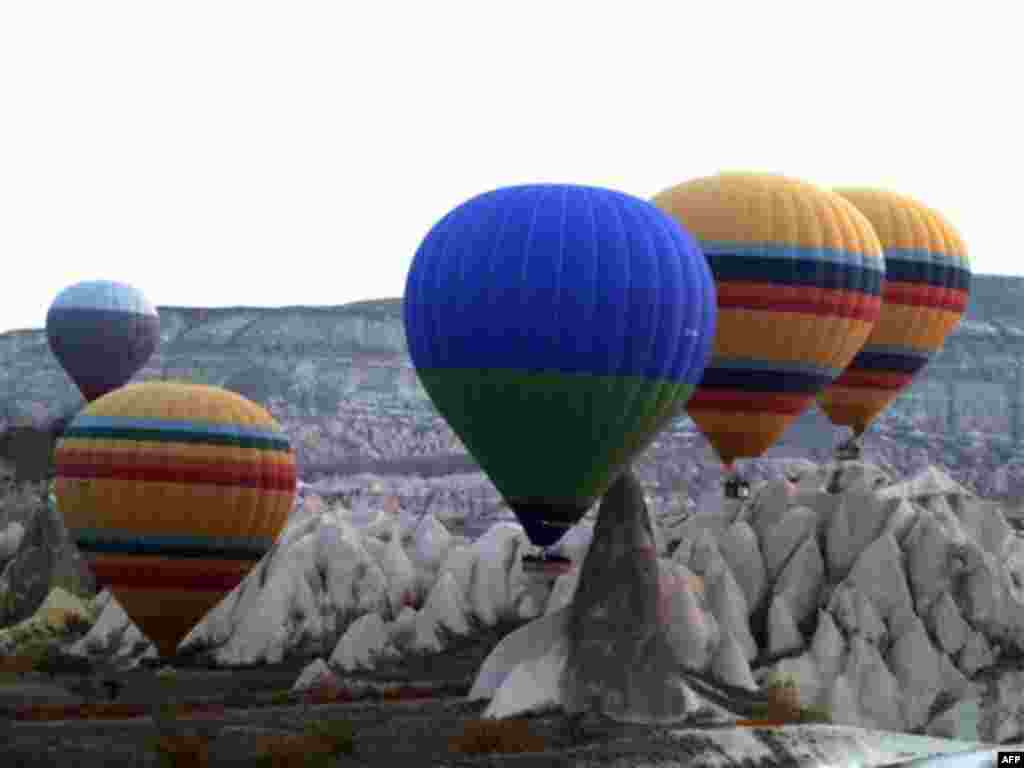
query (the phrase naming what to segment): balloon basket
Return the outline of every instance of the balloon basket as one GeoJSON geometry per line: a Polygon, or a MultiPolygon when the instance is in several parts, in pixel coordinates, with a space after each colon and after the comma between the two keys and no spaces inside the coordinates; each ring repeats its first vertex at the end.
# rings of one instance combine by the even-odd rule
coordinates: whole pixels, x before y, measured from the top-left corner
{"type": "Polygon", "coordinates": [[[750,494],[750,486],[748,482],[738,477],[730,477],[725,480],[724,485],[724,495],[726,499],[737,500],[741,500],[749,498],[750,494]]]}

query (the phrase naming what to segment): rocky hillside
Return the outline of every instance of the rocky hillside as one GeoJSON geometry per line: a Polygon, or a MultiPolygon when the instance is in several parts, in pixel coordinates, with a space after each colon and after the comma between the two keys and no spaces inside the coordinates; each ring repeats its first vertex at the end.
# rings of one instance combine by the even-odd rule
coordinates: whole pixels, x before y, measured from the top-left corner
{"type": "MultiPolygon", "coordinates": [[[[305,478],[318,474],[434,475],[475,470],[461,445],[433,409],[419,385],[406,350],[399,299],[384,299],[335,307],[217,308],[160,307],[163,341],[139,379],[176,378],[226,386],[268,406],[292,436],[305,478]]],[[[1024,358],[1024,279],[977,275],[972,286],[972,300],[965,320],[923,375],[874,429],[868,446],[871,459],[905,474],[932,463],[950,467],[957,479],[991,496],[1024,495],[1024,451],[1017,453],[1024,436],[1021,402],[1024,386],[1019,361],[1024,358]]],[[[49,351],[42,329],[0,333],[0,425],[26,423],[45,424],[82,406],[79,394],[49,351]]],[[[692,501],[718,474],[703,441],[684,418],[643,457],[638,470],[654,496],[666,502],[685,488],[692,501]]],[[[822,458],[840,438],[819,413],[809,413],[771,454],[822,458]]],[[[771,468],[753,467],[753,475],[771,474],[771,468]]]]}

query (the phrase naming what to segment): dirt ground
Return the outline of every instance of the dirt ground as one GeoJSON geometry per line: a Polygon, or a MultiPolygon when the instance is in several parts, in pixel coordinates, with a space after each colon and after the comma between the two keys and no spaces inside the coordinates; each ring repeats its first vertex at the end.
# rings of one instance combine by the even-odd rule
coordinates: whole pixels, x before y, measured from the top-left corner
{"type": "MultiPolygon", "coordinates": [[[[551,752],[495,757],[463,755],[449,751],[449,740],[462,732],[465,720],[479,717],[486,702],[469,702],[459,697],[413,701],[372,701],[308,705],[238,707],[290,688],[308,660],[244,669],[176,668],[173,697],[186,701],[226,701],[228,713],[214,721],[179,722],[174,728],[193,728],[212,737],[210,765],[253,765],[259,737],[277,733],[299,733],[311,721],[347,720],[354,728],[355,754],[336,758],[335,766],[450,766],[491,765],[495,759],[526,768],[569,764],[599,751],[601,763],[616,756],[659,751],[655,729],[624,725],[588,718],[571,737],[561,715],[528,717],[530,732],[542,738],[551,752]]],[[[112,768],[160,765],[152,744],[160,732],[150,717],[116,721],[92,720],[52,722],[0,721],[1,766],[81,766],[85,768],[112,768]]],[[[443,684],[468,692],[481,662],[511,627],[498,627],[475,635],[471,640],[453,643],[444,654],[410,658],[344,678],[344,682],[401,682],[413,684],[443,684]]],[[[168,689],[151,668],[139,668],[112,675],[122,686],[116,697],[117,702],[151,706],[166,699],[168,689]]],[[[49,682],[81,691],[83,679],[70,675],[53,677],[49,682]]]]}
{"type": "MultiPolygon", "coordinates": [[[[354,726],[355,754],[336,758],[335,766],[451,766],[490,765],[496,760],[525,768],[571,764],[577,759],[601,763],[626,755],[651,757],[655,753],[667,753],[668,744],[659,744],[657,729],[587,719],[574,740],[570,740],[561,715],[529,717],[530,732],[542,738],[549,751],[503,757],[463,755],[449,751],[449,739],[460,734],[466,719],[478,717],[485,703],[449,699],[407,703],[333,704],[311,707],[264,708],[230,714],[208,731],[214,738],[210,752],[211,766],[251,765],[256,754],[256,740],[263,735],[280,732],[297,733],[311,720],[346,720],[354,726]]],[[[6,737],[3,766],[79,766],[95,768],[160,765],[150,743],[158,733],[150,720],[18,724],[6,737]]],[[[671,750],[672,757],[680,757],[678,746],[671,750]]]]}

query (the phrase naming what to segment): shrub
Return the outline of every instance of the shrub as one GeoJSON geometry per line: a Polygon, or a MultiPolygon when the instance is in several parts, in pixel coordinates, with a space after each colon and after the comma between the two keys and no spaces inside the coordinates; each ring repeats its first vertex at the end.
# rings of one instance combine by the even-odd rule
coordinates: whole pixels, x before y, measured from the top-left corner
{"type": "Polygon", "coordinates": [[[790,674],[783,674],[772,671],[766,678],[764,686],[766,689],[790,687],[796,687],[797,683],[795,677],[790,674]]]}
{"type": "Polygon", "coordinates": [[[274,706],[285,706],[292,702],[292,694],[290,690],[282,689],[273,692],[270,696],[270,703],[274,706]]]}
{"type": "Polygon", "coordinates": [[[0,672],[5,673],[10,673],[15,675],[34,671],[38,659],[34,656],[28,656],[21,653],[16,655],[0,657],[0,672]]]}
{"type": "Polygon", "coordinates": [[[81,717],[82,706],[75,704],[32,704],[19,707],[14,719],[34,721],[46,721],[76,719],[81,717]]]}
{"type": "Polygon", "coordinates": [[[159,728],[172,726],[178,719],[182,713],[182,705],[176,701],[172,700],[165,700],[151,708],[150,712],[155,725],[159,728]]]}
{"type": "Polygon", "coordinates": [[[145,706],[134,704],[109,702],[84,705],[80,713],[84,718],[107,719],[127,719],[146,715],[145,706]]]}
{"type": "Polygon", "coordinates": [[[307,689],[303,693],[303,699],[306,703],[316,705],[343,702],[351,702],[353,699],[351,692],[334,684],[318,684],[311,688],[307,689]]]}
{"type": "Polygon", "coordinates": [[[309,723],[306,728],[306,734],[311,737],[319,739],[331,745],[334,754],[351,754],[354,750],[354,730],[352,724],[346,720],[326,720],[309,723]]]}
{"type": "Polygon", "coordinates": [[[750,720],[765,720],[808,723],[831,723],[831,713],[829,707],[822,705],[816,705],[800,707],[798,712],[779,712],[773,709],[771,703],[757,702],[751,707],[750,720]]]}
{"type": "Polygon", "coordinates": [[[32,639],[21,643],[17,654],[31,660],[34,670],[39,671],[46,672],[48,663],[55,651],[51,650],[52,644],[44,639],[32,639]]]}
{"type": "Polygon", "coordinates": [[[354,750],[354,738],[351,724],[346,721],[326,721],[310,723],[303,734],[285,734],[262,737],[258,742],[258,747],[261,753],[255,764],[269,768],[312,767],[326,768],[334,763],[333,757],[342,754],[351,754],[354,750]]]}
{"type": "Polygon", "coordinates": [[[449,750],[453,752],[466,753],[507,753],[544,751],[546,745],[543,739],[530,731],[528,721],[521,719],[481,719],[465,721],[462,734],[453,737],[449,742],[449,750]]]}
{"type": "Polygon", "coordinates": [[[753,719],[767,719],[769,712],[769,705],[765,702],[757,702],[752,705],[750,717],[753,719]]]}
{"type": "Polygon", "coordinates": [[[775,721],[799,721],[801,709],[799,698],[799,691],[795,678],[790,675],[785,676],[773,675],[769,678],[768,690],[768,719],[775,721]]]}
{"type": "Polygon", "coordinates": [[[831,713],[829,707],[822,705],[816,705],[801,708],[800,718],[800,722],[812,723],[816,722],[827,723],[832,723],[831,713]]]}
{"type": "Polygon", "coordinates": [[[154,749],[157,753],[161,768],[204,768],[209,765],[209,739],[196,734],[181,734],[159,736],[154,743],[154,749]]]}
{"type": "Polygon", "coordinates": [[[36,670],[51,676],[60,675],[91,675],[94,668],[90,660],[62,650],[58,645],[46,643],[40,643],[38,648],[33,651],[36,660],[35,665],[36,670]]]}

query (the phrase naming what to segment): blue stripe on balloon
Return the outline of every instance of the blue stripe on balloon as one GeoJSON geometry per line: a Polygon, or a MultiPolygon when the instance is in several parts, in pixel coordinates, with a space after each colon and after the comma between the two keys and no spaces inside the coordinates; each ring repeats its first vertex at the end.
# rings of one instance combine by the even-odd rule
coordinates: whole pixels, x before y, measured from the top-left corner
{"type": "Polygon", "coordinates": [[[94,309],[123,312],[131,314],[158,315],[154,306],[134,287],[114,281],[84,281],[66,288],[56,297],[51,306],[54,309],[94,309]]]}
{"type": "Polygon", "coordinates": [[[969,290],[971,275],[969,270],[948,261],[948,257],[933,255],[932,259],[917,258],[907,259],[900,256],[890,256],[887,250],[887,267],[886,276],[888,281],[924,284],[951,288],[964,291],[969,290]]]}
{"type": "Polygon", "coordinates": [[[285,435],[280,431],[206,422],[98,416],[82,413],[75,418],[73,423],[76,433],[83,433],[93,430],[105,431],[110,429],[125,430],[182,432],[206,435],[217,435],[261,439],[281,439],[285,435]]]}
{"type": "Polygon", "coordinates": [[[736,241],[702,240],[700,246],[707,257],[719,254],[753,256],[764,259],[809,261],[815,263],[824,261],[839,265],[846,265],[875,271],[885,275],[885,264],[883,259],[855,251],[849,251],[831,248],[816,248],[768,242],[746,242],[736,241]]]}
{"type": "Polygon", "coordinates": [[[79,549],[86,552],[97,553],[176,556],[181,557],[220,557],[228,559],[261,559],[273,545],[274,538],[242,537],[217,537],[174,535],[146,535],[130,532],[82,528],[68,530],[79,549]]]}
{"type": "Polygon", "coordinates": [[[880,355],[890,355],[910,357],[919,357],[923,359],[929,359],[932,353],[928,351],[906,346],[892,345],[888,345],[867,344],[859,350],[862,353],[868,353],[880,355]]]}
{"type": "Polygon", "coordinates": [[[496,368],[601,375],[628,375],[696,384],[713,343],[715,302],[714,282],[696,241],[673,220],[646,201],[611,190],[567,185],[537,185],[501,189],[472,199],[448,214],[430,231],[415,256],[406,287],[404,313],[410,354],[417,368],[496,368]]]}
{"type": "Polygon", "coordinates": [[[781,394],[815,394],[833,381],[836,377],[829,374],[797,373],[783,370],[722,368],[709,366],[705,372],[700,385],[702,390],[723,389],[781,394]]]}
{"type": "Polygon", "coordinates": [[[959,255],[921,248],[886,248],[884,252],[886,259],[890,257],[906,262],[913,262],[948,265],[960,269],[966,269],[966,260],[959,255]]]}
{"type": "Polygon", "coordinates": [[[911,354],[904,352],[884,353],[873,350],[862,350],[855,357],[850,366],[857,369],[914,374],[928,364],[930,354],[918,352],[911,354]]]}
{"type": "Polygon", "coordinates": [[[739,253],[719,253],[707,254],[707,260],[716,279],[721,283],[730,281],[764,283],[782,286],[809,287],[860,292],[870,295],[881,295],[884,277],[883,272],[875,268],[836,261],[795,258],[791,259],[739,253]]]}

